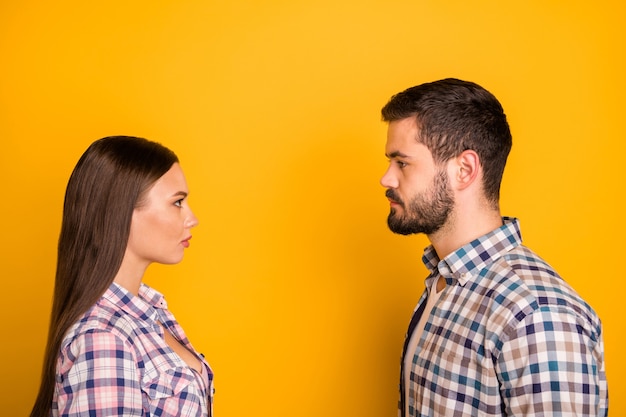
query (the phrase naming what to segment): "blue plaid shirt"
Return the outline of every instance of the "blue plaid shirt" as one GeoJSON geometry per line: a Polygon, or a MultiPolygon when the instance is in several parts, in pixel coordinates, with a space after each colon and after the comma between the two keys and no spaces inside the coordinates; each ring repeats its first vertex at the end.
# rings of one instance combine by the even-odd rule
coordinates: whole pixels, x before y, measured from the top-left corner
{"type": "Polygon", "coordinates": [[[443,275],[447,284],[439,300],[430,312],[421,338],[417,341],[410,368],[403,365],[402,374],[408,373],[410,383],[406,387],[402,376],[399,415],[418,416],[606,416],[608,412],[608,395],[605,371],[601,321],[593,310],[544,260],[522,245],[518,219],[505,217],[503,226],[475,240],[440,260],[432,246],[426,248],[423,259],[430,273],[426,280],[426,290],[419,301],[407,335],[402,363],[412,331],[421,314],[433,282],[443,275]]]}

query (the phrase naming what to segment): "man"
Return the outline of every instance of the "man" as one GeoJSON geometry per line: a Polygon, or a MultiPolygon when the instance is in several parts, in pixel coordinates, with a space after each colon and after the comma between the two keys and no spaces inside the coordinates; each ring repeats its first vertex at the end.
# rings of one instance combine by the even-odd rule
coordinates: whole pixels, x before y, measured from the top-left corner
{"type": "Polygon", "coordinates": [[[477,84],[454,79],[446,79],[412,87],[392,97],[382,110],[383,121],[388,122],[386,153],[391,163],[381,180],[390,203],[389,227],[393,232],[405,235],[424,232],[431,243],[422,259],[430,272],[407,333],[402,359],[399,416],[607,416],[608,398],[604,363],[601,321],[590,306],[540,257],[522,244],[518,219],[500,216],[499,193],[502,176],[512,141],[506,117],[500,104],[494,96],[477,84]]]}

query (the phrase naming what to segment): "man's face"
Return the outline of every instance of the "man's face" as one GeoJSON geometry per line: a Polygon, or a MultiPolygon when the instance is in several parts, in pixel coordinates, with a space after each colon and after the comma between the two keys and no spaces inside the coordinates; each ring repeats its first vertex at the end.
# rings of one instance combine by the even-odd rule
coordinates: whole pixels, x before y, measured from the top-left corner
{"type": "Polygon", "coordinates": [[[390,202],[390,213],[388,217],[389,228],[395,233],[406,235],[420,233],[430,235],[441,229],[445,224],[454,206],[454,199],[448,183],[448,177],[445,168],[436,165],[428,148],[417,141],[418,128],[415,118],[411,117],[389,123],[386,147],[386,155],[390,161],[389,167],[381,179],[381,184],[387,189],[386,195],[390,202]]]}

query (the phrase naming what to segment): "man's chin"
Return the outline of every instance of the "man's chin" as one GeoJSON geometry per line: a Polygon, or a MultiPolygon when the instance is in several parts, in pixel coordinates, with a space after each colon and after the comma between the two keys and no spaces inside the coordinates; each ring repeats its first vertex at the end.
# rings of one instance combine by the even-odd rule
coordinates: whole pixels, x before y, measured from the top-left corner
{"type": "Polygon", "coordinates": [[[394,233],[402,235],[409,235],[419,233],[419,231],[417,231],[410,225],[394,216],[393,211],[388,217],[387,223],[390,230],[394,233]]]}
{"type": "Polygon", "coordinates": [[[394,229],[390,227],[390,230],[394,233],[400,235],[406,236],[416,234],[416,232],[404,229],[394,229]]]}

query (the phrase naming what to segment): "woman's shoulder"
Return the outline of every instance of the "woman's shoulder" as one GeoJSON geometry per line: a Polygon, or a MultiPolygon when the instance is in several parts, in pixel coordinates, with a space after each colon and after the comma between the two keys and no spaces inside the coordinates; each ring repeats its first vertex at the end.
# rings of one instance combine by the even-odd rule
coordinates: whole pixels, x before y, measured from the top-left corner
{"type": "Polygon", "coordinates": [[[94,334],[109,335],[131,345],[133,344],[138,327],[137,323],[132,320],[124,310],[116,308],[112,305],[102,296],[93,306],[89,308],[73,326],[67,332],[62,345],[66,346],[79,336],[87,334],[94,334]]]}

